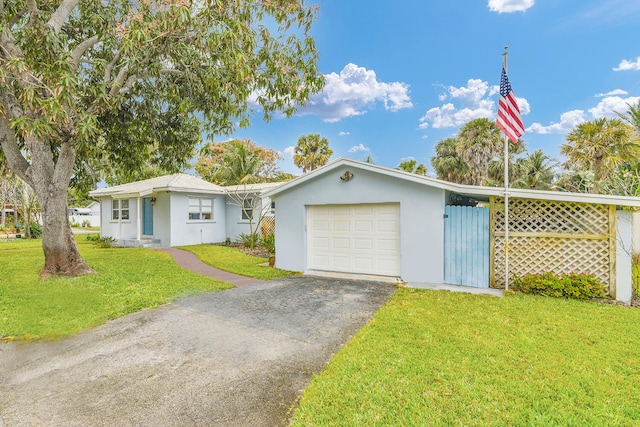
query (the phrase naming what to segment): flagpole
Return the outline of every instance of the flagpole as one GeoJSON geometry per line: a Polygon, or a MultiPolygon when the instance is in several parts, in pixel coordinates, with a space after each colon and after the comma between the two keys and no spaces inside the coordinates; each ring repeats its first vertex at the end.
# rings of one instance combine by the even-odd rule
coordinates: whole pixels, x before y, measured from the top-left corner
{"type": "MultiPolygon", "coordinates": [[[[504,180],[505,194],[504,198],[505,208],[505,230],[504,234],[505,250],[505,291],[509,291],[509,179],[508,150],[509,138],[505,133],[504,140],[504,180]]],[[[505,46],[503,55],[503,67],[506,73],[508,71],[508,46],[505,46]]]]}

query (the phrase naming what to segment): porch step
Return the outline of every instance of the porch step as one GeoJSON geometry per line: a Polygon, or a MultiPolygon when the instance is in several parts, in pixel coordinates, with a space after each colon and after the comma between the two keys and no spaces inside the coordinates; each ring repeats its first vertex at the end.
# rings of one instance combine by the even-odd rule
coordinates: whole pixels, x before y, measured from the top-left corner
{"type": "Polygon", "coordinates": [[[118,239],[115,244],[118,246],[128,247],[147,248],[162,248],[163,246],[160,239],[118,239]]]}

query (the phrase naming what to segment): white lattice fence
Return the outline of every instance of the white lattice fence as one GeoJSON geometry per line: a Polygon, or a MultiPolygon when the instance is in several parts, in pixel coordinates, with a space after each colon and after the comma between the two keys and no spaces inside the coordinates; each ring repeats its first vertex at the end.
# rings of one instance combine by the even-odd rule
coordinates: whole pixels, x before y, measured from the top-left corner
{"type": "MultiPolygon", "coordinates": [[[[509,270],[510,282],[515,277],[530,273],[541,273],[551,271],[558,273],[567,272],[592,273],[608,288],[612,285],[612,261],[615,257],[612,233],[614,229],[615,214],[611,216],[611,208],[603,205],[523,199],[510,199],[509,208],[509,270]]],[[[495,198],[492,202],[491,228],[492,232],[492,286],[502,288],[505,282],[504,257],[505,253],[504,236],[505,225],[504,218],[504,199],[495,198]]]]}

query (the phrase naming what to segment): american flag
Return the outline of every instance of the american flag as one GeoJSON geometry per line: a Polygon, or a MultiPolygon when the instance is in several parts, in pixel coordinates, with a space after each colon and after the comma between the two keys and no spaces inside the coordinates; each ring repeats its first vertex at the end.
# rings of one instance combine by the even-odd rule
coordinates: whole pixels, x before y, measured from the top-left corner
{"type": "Polygon", "coordinates": [[[524,132],[523,124],[518,106],[504,67],[503,66],[501,75],[499,103],[498,110],[498,114],[496,122],[498,126],[512,142],[517,143],[518,139],[524,132]]]}

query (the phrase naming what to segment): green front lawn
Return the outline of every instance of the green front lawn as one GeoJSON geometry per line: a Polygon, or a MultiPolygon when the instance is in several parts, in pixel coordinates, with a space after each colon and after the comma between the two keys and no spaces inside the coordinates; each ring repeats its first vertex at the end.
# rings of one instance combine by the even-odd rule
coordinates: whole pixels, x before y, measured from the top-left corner
{"type": "Polygon", "coordinates": [[[196,255],[201,261],[216,268],[237,274],[264,280],[268,280],[288,276],[300,274],[299,273],[263,266],[268,262],[268,258],[257,257],[248,255],[242,251],[232,247],[207,244],[178,247],[181,249],[189,251],[196,255]]]}
{"type": "Polygon", "coordinates": [[[187,271],[178,266],[170,255],[157,251],[134,248],[98,249],[85,240],[85,236],[78,236],[79,247],[83,257],[99,274],[72,278],[60,278],[41,280],[37,273],[44,263],[40,240],[19,240],[8,242],[0,242],[0,339],[22,338],[26,339],[47,338],[69,335],[118,317],[144,309],[153,308],[185,295],[227,289],[232,285],[187,271]]]}
{"type": "Polygon", "coordinates": [[[617,306],[515,294],[502,298],[436,291],[400,289],[391,300],[335,357],[305,391],[295,415],[294,426],[538,426],[635,425],[640,424],[640,310],[617,306]]]}

